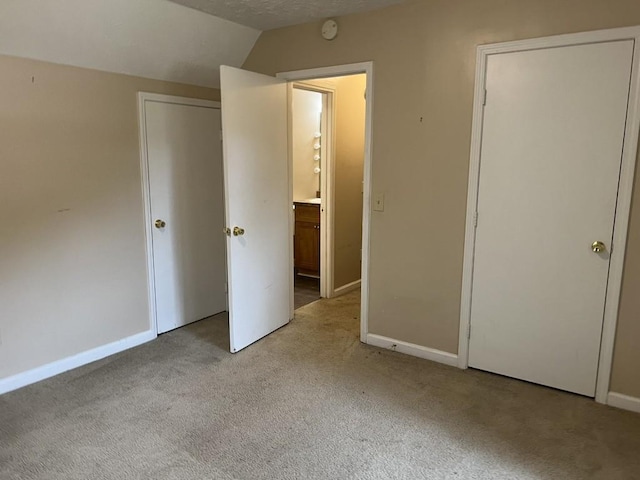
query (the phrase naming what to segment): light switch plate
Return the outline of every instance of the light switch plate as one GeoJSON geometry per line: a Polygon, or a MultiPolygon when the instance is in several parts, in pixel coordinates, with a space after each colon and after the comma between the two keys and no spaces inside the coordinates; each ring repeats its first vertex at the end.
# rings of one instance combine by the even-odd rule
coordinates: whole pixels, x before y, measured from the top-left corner
{"type": "Polygon", "coordinates": [[[379,193],[375,195],[374,194],[373,205],[373,210],[376,211],[383,212],[384,210],[384,195],[383,193],[379,193]]]}

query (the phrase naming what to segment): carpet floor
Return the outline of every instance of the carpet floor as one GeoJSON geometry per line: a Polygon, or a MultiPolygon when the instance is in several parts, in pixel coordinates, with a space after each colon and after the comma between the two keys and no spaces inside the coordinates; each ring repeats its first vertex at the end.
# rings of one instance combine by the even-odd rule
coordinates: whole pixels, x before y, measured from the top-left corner
{"type": "Polygon", "coordinates": [[[0,480],[189,479],[640,479],[640,415],[596,404],[590,399],[474,370],[465,371],[361,344],[358,338],[358,293],[316,302],[297,311],[294,322],[234,356],[228,352],[226,317],[222,314],[159,337],[156,341],[0,397],[0,480]]]}

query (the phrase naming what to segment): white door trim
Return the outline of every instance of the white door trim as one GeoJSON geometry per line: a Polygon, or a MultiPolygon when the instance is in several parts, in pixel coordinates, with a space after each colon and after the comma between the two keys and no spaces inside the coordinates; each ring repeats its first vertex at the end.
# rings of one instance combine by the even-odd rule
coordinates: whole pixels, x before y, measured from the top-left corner
{"type": "Polygon", "coordinates": [[[146,116],[146,102],[154,102],[220,109],[220,102],[199,99],[142,92],[138,92],[138,113],[139,129],[141,182],[143,197],[145,240],[145,251],[147,271],[147,285],[150,320],[150,330],[157,334],[157,314],[155,298],[155,281],[153,255],[152,224],[150,193],[146,116]]]}
{"type": "MultiPolygon", "coordinates": [[[[374,97],[373,62],[357,63],[278,73],[276,77],[290,82],[366,73],[366,93],[365,138],[364,174],[363,197],[363,226],[362,249],[361,296],[361,306],[360,339],[366,344],[368,331],[369,279],[370,239],[371,195],[372,179],[371,169],[372,161],[372,126],[374,97]]],[[[293,230],[291,226],[290,236],[293,237],[293,230]]]]}
{"type": "Polygon", "coordinates": [[[609,387],[627,236],[640,124],[640,27],[621,28],[494,44],[482,45],[477,48],[475,87],[466,221],[458,359],[458,368],[468,368],[473,266],[475,246],[475,218],[478,196],[483,118],[483,109],[487,60],[489,55],[502,53],[621,40],[631,40],[635,42],[626,126],[625,133],[611,257],[604,316],[595,400],[600,403],[606,403],[609,387]]]}

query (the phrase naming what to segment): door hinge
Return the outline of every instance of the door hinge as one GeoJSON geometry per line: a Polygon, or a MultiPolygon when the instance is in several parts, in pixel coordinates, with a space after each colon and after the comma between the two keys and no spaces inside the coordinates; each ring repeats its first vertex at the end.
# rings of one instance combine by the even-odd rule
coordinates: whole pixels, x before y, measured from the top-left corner
{"type": "Polygon", "coordinates": [[[487,91],[485,88],[484,93],[483,102],[483,106],[486,106],[487,100],[487,91]]]}
{"type": "Polygon", "coordinates": [[[219,133],[220,141],[221,143],[223,140],[223,133],[221,129],[219,133]]]}
{"type": "Polygon", "coordinates": [[[467,334],[468,340],[470,340],[471,336],[471,324],[469,324],[467,334]]]}
{"type": "Polygon", "coordinates": [[[228,293],[228,284],[226,281],[224,284],[224,292],[227,293],[228,293]]]}
{"type": "Polygon", "coordinates": [[[477,211],[474,213],[473,222],[474,227],[477,227],[478,225],[478,213],[477,211]]]}

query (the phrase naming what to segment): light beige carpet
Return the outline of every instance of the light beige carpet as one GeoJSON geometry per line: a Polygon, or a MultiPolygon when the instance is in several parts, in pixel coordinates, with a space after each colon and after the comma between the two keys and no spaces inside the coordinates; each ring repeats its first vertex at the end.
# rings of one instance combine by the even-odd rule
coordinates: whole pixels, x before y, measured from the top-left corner
{"type": "Polygon", "coordinates": [[[294,322],[238,354],[227,353],[226,317],[218,316],[162,336],[158,340],[80,369],[0,397],[0,480],[175,479],[510,479],[640,479],[640,415],[598,405],[589,399],[477,371],[464,371],[364,345],[358,341],[358,294],[352,294],[328,301],[323,300],[302,308],[294,322]]]}

